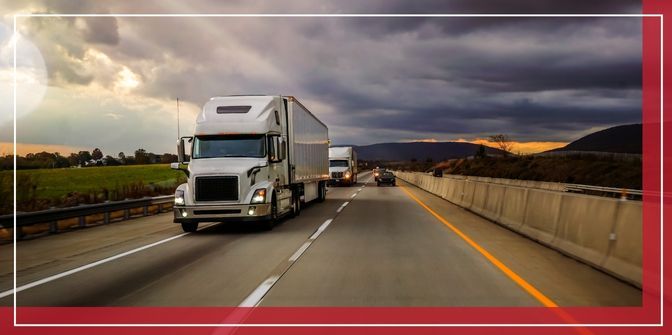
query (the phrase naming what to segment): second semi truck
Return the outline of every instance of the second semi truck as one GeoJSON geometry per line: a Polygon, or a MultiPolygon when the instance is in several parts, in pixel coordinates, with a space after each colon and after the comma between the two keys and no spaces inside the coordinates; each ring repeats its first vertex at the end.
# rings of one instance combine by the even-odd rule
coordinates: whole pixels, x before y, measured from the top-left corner
{"type": "Polygon", "coordinates": [[[335,184],[341,184],[350,186],[355,184],[357,181],[358,168],[357,167],[357,154],[353,147],[331,147],[329,150],[329,163],[330,183],[335,184]]]}

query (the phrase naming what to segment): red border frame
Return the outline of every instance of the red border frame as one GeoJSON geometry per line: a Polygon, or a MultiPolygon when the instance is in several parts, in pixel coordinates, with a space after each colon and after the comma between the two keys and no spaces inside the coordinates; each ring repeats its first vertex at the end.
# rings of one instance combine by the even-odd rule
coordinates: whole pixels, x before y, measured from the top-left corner
{"type": "MultiPolygon", "coordinates": [[[[660,18],[643,18],[643,187],[646,192],[643,203],[643,237],[645,241],[643,253],[643,307],[563,308],[550,309],[538,307],[484,308],[480,307],[468,308],[447,307],[425,308],[404,308],[400,307],[380,308],[358,307],[336,308],[309,307],[275,308],[267,307],[254,309],[225,307],[163,307],[75,308],[63,307],[43,308],[21,307],[18,311],[17,323],[100,323],[107,324],[130,323],[247,323],[282,324],[307,322],[332,324],[419,323],[431,324],[440,323],[583,323],[656,324],[660,322],[660,253],[660,163],[663,158],[666,167],[671,165],[672,145],[668,145],[660,158],[660,18]]],[[[669,328],[670,293],[669,289],[670,265],[667,259],[665,265],[665,323],[665,327],[536,327],[415,327],[411,328],[369,327],[296,327],[274,328],[241,327],[237,328],[190,327],[170,328],[171,334],[222,333],[290,333],[294,334],[337,333],[431,333],[440,332],[470,334],[565,334],[570,333],[599,334],[665,334],[669,328]]],[[[12,307],[0,307],[0,334],[86,334],[94,332],[98,334],[164,334],[167,327],[49,327],[12,326],[12,307]]],[[[643,13],[654,14],[672,13],[672,4],[668,1],[643,0],[643,13]]],[[[671,66],[665,66],[663,75],[669,87],[671,66]]],[[[663,122],[671,125],[672,117],[666,107],[663,122]]],[[[665,190],[672,190],[672,174],[665,181],[665,190]]],[[[664,52],[669,59],[671,43],[666,43],[664,52]]],[[[669,22],[665,27],[665,36],[672,36],[669,22]]],[[[670,89],[664,92],[666,101],[670,101],[670,89]]],[[[669,242],[671,228],[663,233],[669,242]]],[[[666,138],[670,138],[670,126],[665,128],[666,138]]],[[[665,207],[670,207],[671,201],[669,197],[665,199],[665,207]]],[[[666,213],[666,223],[670,222],[670,214],[666,213]]]]}

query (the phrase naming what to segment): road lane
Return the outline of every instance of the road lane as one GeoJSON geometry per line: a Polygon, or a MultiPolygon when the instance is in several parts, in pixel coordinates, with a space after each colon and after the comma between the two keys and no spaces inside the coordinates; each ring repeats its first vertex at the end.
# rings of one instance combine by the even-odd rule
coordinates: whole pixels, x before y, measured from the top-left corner
{"type": "Polygon", "coordinates": [[[437,196],[402,181],[400,184],[406,186],[406,189],[460,230],[476,241],[510,268],[533,285],[560,306],[641,306],[642,291],[622,281],[533,241],[519,234],[472,213],[437,196]]]}
{"type": "Polygon", "coordinates": [[[314,246],[279,280],[262,301],[261,306],[297,305],[302,306],[540,306],[539,302],[519,287],[457,236],[447,231],[397,187],[377,187],[373,184],[362,191],[353,202],[346,207],[314,246]]]}
{"type": "MultiPolygon", "coordinates": [[[[117,306],[154,305],[187,306],[195,305],[212,306],[236,306],[281,262],[294,253],[309,236],[326,220],[334,216],[338,207],[357,188],[331,188],[325,202],[310,204],[297,218],[286,220],[270,232],[256,230],[247,224],[221,224],[201,231],[85,271],[18,293],[19,305],[76,306],[117,306]]],[[[172,216],[160,215],[163,224],[169,226],[175,235],[181,233],[179,226],[172,223],[172,216]]],[[[11,304],[11,296],[0,300],[3,305],[11,304]]],[[[19,243],[19,256],[23,252],[19,243]]]]}
{"type": "MultiPolygon", "coordinates": [[[[641,291],[592,268],[560,254],[415,187],[399,181],[413,197],[396,187],[376,187],[374,182],[365,187],[333,187],[324,203],[311,204],[296,218],[286,221],[271,231],[258,231],[244,224],[216,225],[165,243],[19,293],[19,305],[46,306],[236,306],[242,304],[268,306],[541,306],[540,302],[513,281],[491,262],[411,198],[415,197],[472,239],[531,285],[561,306],[640,305],[641,291]]],[[[166,214],[19,243],[19,282],[24,283],[154,242],[182,234],[180,227],[172,223],[172,215],[166,214]]],[[[0,305],[12,305],[10,296],[0,300],[0,305]]],[[[361,182],[370,180],[370,173],[358,176],[361,182]]]]}

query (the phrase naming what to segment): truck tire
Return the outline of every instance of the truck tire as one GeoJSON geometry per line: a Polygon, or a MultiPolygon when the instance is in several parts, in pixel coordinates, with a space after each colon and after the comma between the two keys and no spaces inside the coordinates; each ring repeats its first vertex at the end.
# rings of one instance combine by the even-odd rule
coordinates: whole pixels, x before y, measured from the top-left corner
{"type": "Polygon", "coordinates": [[[300,197],[298,196],[293,196],[292,199],[292,217],[296,217],[300,215],[301,209],[301,204],[300,197]]]}
{"type": "Polygon", "coordinates": [[[181,225],[184,232],[194,232],[197,230],[198,226],[198,222],[182,222],[181,225]]]}
{"type": "Polygon", "coordinates": [[[277,200],[274,193],[272,198],[271,205],[271,215],[270,219],[262,221],[259,224],[261,229],[266,230],[272,230],[274,226],[278,223],[279,219],[279,215],[277,203],[277,200]]]}
{"type": "Polygon", "coordinates": [[[326,183],[324,182],[319,182],[318,187],[318,196],[317,201],[320,202],[324,202],[326,198],[326,183]]]}

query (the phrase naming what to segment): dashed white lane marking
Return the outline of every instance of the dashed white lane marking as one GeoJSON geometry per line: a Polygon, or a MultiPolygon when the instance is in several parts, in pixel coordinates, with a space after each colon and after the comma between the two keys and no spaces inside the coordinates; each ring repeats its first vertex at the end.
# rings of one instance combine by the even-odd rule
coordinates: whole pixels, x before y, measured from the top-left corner
{"type": "Polygon", "coordinates": [[[319,227],[309,239],[311,240],[315,240],[329,225],[333,220],[334,219],[328,219],[319,227]]]}
{"type": "Polygon", "coordinates": [[[280,277],[279,275],[275,275],[270,277],[263,282],[238,306],[241,307],[256,307],[260,303],[262,299],[267,293],[270,289],[280,277]]]}
{"type": "Polygon", "coordinates": [[[345,202],[337,209],[337,213],[339,213],[350,203],[346,201],[347,202],[345,202]]]}
{"type": "MultiPolygon", "coordinates": [[[[20,286],[15,289],[17,293],[52,281],[77,273],[115,260],[127,256],[153,247],[185,236],[191,233],[184,233],[162,240],[131,250],[91,263],[51,276],[20,286]]],[[[15,291],[12,289],[0,293],[0,298],[12,295],[15,291]]],[[[212,224],[203,227],[199,230],[212,226],[212,224]]]]}
{"type": "Polygon", "coordinates": [[[289,261],[292,262],[296,261],[307,249],[310,245],[311,245],[312,241],[306,241],[289,259],[289,261]]]}
{"type": "MultiPolygon", "coordinates": [[[[265,296],[275,284],[289,269],[307,250],[320,235],[331,223],[335,218],[327,219],[307,240],[289,257],[287,266],[278,274],[273,275],[260,284],[238,307],[255,307],[259,305],[265,296]]],[[[362,188],[366,186],[366,183],[371,182],[372,177],[350,197],[354,199],[357,194],[362,191],[362,188]]],[[[351,202],[346,200],[337,210],[337,215],[351,202]]]]}

